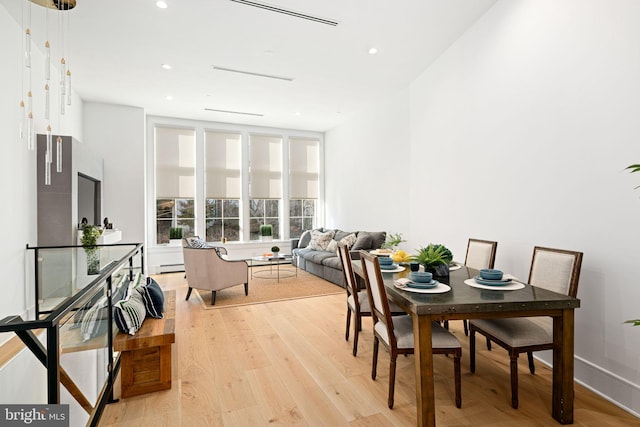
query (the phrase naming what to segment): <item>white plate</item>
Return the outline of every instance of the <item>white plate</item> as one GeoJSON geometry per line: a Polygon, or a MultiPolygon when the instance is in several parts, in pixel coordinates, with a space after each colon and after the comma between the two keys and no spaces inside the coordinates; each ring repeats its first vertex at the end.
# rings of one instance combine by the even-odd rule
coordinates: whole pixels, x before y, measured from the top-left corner
{"type": "Polygon", "coordinates": [[[380,269],[382,273],[394,273],[401,272],[405,270],[405,267],[401,266],[398,266],[394,269],[380,269]]]}
{"type": "Polygon", "coordinates": [[[389,256],[389,257],[394,253],[392,252],[381,252],[377,249],[373,250],[371,250],[370,253],[374,255],[389,256]]]}
{"type": "Polygon", "coordinates": [[[410,292],[432,294],[443,293],[447,292],[452,289],[447,284],[439,283],[436,287],[428,289],[421,289],[408,287],[397,281],[394,281],[394,287],[401,290],[410,292]]]}
{"type": "Polygon", "coordinates": [[[514,290],[522,289],[526,286],[523,284],[518,282],[514,282],[510,284],[506,285],[498,286],[491,286],[483,285],[478,283],[473,279],[468,279],[463,282],[472,287],[489,290],[497,291],[514,290]]]}
{"type": "Polygon", "coordinates": [[[463,267],[462,266],[460,263],[456,262],[452,262],[449,267],[449,271],[454,271],[459,269],[463,267]]]}

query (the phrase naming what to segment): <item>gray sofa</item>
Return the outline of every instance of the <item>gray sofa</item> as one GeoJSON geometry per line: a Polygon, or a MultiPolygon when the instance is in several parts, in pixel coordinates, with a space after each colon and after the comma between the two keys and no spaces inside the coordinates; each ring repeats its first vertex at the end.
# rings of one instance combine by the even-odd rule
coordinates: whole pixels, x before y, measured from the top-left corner
{"type": "Polygon", "coordinates": [[[359,259],[359,249],[370,250],[381,248],[386,239],[386,232],[370,232],[364,231],[350,232],[337,229],[320,229],[306,231],[297,239],[292,239],[292,252],[293,258],[292,262],[299,268],[322,278],[340,286],[345,287],[341,263],[337,253],[337,242],[342,240],[346,242],[354,238],[348,236],[354,233],[355,237],[355,242],[349,245],[353,259],[359,259]],[[329,248],[322,250],[313,247],[312,236],[312,231],[316,231],[325,233],[333,231],[332,239],[334,243],[330,244],[329,248]]]}

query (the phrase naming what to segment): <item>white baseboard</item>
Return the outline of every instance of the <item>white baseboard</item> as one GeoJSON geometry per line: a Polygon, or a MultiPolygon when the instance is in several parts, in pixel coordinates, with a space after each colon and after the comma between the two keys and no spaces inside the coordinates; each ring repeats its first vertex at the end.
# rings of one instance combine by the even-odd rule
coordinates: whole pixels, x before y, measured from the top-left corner
{"type": "MultiPolygon", "coordinates": [[[[640,408],[637,403],[640,402],[640,385],[633,382],[595,364],[579,356],[574,356],[574,381],[601,397],[636,417],[640,418],[640,408]]],[[[552,368],[552,363],[534,354],[534,358],[540,362],[552,368]]],[[[551,351],[540,353],[542,354],[547,353],[551,356],[551,351]]]]}

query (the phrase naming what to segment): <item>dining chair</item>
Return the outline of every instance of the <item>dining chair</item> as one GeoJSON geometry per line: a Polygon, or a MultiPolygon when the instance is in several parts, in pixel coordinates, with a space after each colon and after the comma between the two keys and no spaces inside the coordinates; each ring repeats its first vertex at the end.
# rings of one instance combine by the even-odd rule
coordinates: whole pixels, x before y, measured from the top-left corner
{"type": "MultiPolygon", "coordinates": [[[[374,327],[374,343],[372,369],[372,379],[376,379],[379,343],[382,342],[390,356],[388,404],[389,408],[393,408],[395,383],[396,363],[398,355],[405,355],[414,354],[413,319],[408,315],[392,316],[386,291],[377,257],[365,251],[360,251],[363,272],[369,303],[372,309],[371,314],[374,327]]],[[[436,322],[432,322],[432,354],[452,354],[454,359],[455,395],[456,407],[461,408],[461,376],[460,372],[461,344],[454,335],[442,327],[436,322]]]]}
{"type": "MultiPolygon", "coordinates": [[[[341,262],[347,296],[347,310],[345,340],[349,341],[350,326],[352,315],[354,319],[354,333],[353,356],[357,355],[359,333],[362,329],[362,317],[371,317],[371,311],[366,290],[361,290],[354,273],[351,261],[351,256],[348,245],[342,242],[338,242],[338,254],[341,262]]],[[[407,313],[396,305],[391,303],[391,307],[392,315],[403,315],[407,313]]]]}
{"type": "MultiPolygon", "coordinates": [[[[464,266],[479,270],[482,269],[490,269],[494,268],[496,252],[498,242],[492,241],[469,238],[466,253],[464,266]]],[[[466,319],[463,319],[463,324],[465,336],[468,336],[468,323],[466,319]]]]}
{"type": "MultiPolygon", "coordinates": [[[[529,318],[479,319],[470,321],[470,372],[475,373],[475,334],[478,332],[507,350],[510,357],[511,385],[512,408],[518,408],[518,373],[517,360],[520,353],[527,353],[530,373],[535,375],[535,368],[533,360],[533,351],[537,351],[553,349],[553,319],[549,317],[533,317],[529,318]]],[[[533,286],[563,294],[575,298],[577,293],[583,253],[574,251],[540,247],[534,247],[528,282],[533,286]]]]}

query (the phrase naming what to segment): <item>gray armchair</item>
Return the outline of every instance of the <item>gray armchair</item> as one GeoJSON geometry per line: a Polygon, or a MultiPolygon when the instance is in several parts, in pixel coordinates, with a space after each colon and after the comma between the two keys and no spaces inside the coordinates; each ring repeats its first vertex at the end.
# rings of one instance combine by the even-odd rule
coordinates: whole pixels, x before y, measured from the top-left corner
{"type": "Polygon", "coordinates": [[[221,255],[221,249],[227,250],[221,247],[193,248],[183,246],[183,255],[184,259],[185,273],[189,288],[185,299],[188,300],[193,288],[212,291],[212,305],[215,305],[216,295],[216,291],[239,285],[244,283],[245,295],[248,295],[248,265],[244,260],[232,261],[224,259],[221,255]]]}

